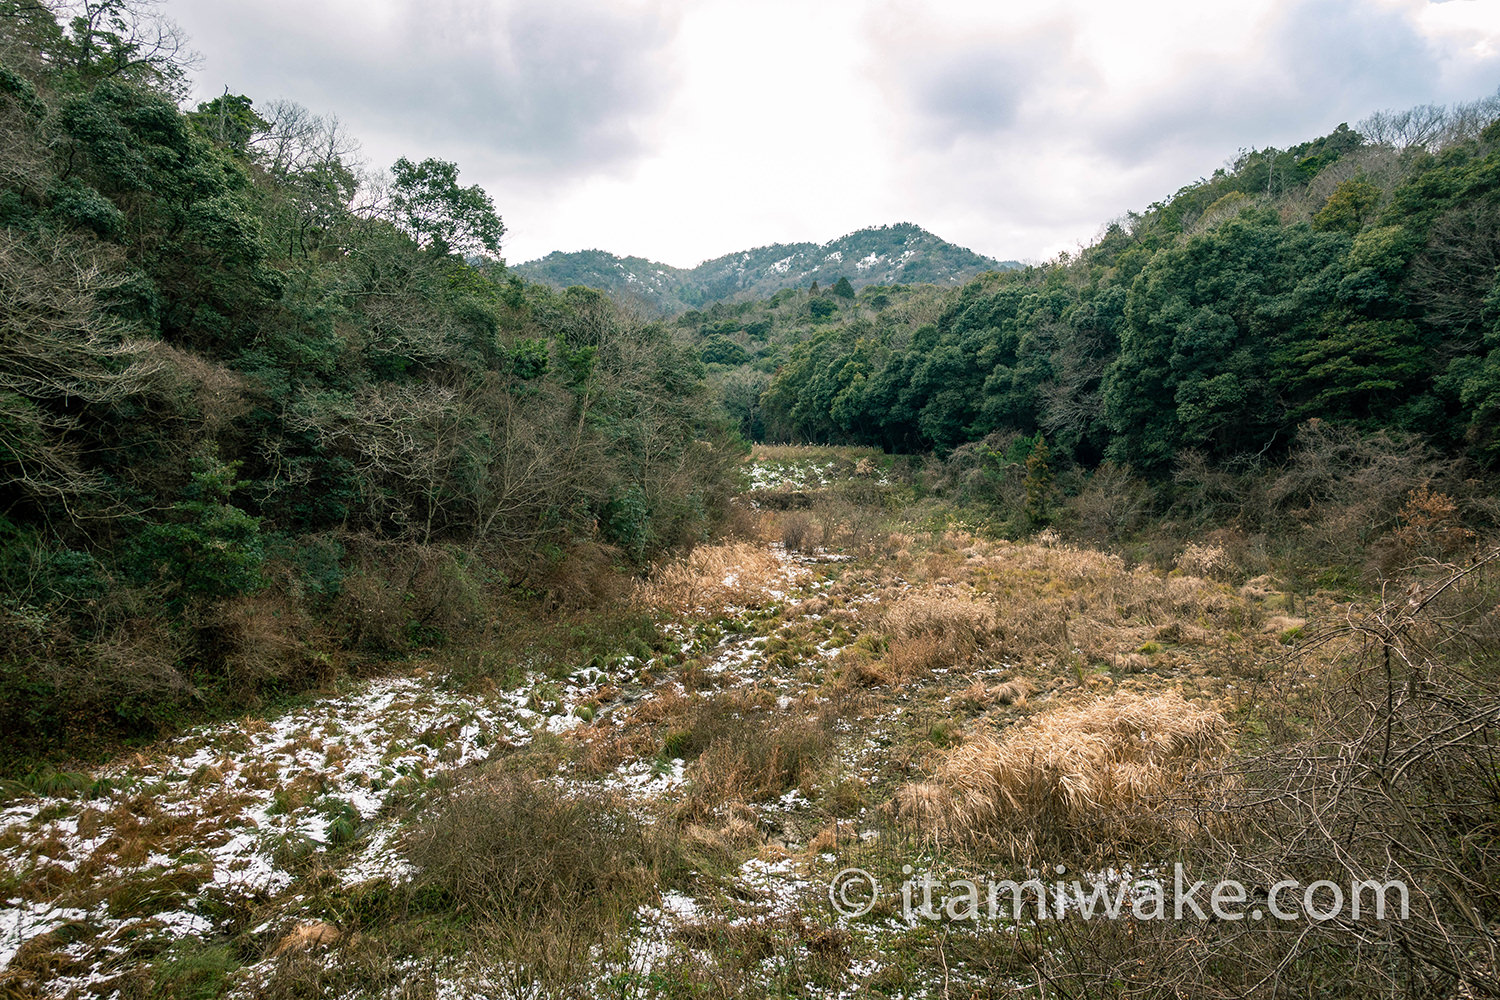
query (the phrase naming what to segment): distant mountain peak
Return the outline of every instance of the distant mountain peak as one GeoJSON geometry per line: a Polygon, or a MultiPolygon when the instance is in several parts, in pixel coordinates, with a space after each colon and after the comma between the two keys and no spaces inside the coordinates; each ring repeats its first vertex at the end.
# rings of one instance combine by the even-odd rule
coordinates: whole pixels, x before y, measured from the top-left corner
{"type": "Polygon", "coordinates": [[[721,301],[766,297],[784,288],[808,286],[815,281],[828,286],[845,276],[855,288],[878,284],[959,284],[983,272],[1019,268],[1018,262],[994,260],[948,242],[911,222],[860,229],[824,243],[773,244],[723,255],[687,270],[637,257],[622,257],[597,249],[570,253],[556,252],[512,268],[521,276],[560,288],[581,284],[614,294],[636,297],[671,314],[721,301]]]}

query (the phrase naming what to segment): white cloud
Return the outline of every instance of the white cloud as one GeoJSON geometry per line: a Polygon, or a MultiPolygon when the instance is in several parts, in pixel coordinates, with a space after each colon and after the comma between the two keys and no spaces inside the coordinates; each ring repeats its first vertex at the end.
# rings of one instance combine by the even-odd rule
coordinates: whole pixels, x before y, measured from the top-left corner
{"type": "Polygon", "coordinates": [[[494,196],[510,229],[506,256],[521,261],[557,249],[596,247],[687,265],[729,251],[777,241],[826,240],[863,225],[908,220],[996,257],[1041,257],[1091,238],[1108,218],[1164,197],[1250,145],[1289,145],[1381,108],[1483,97],[1500,77],[1500,5],[1483,0],[1243,0],[1232,5],[1188,1],[1056,0],[1050,4],[829,0],[812,5],[786,0],[464,0],[294,3],[290,0],[168,0],[206,58],[198,81],[205,97],[226,86],[260,100],[283,96],[344,118],[377,166],[403,155],[451,158],[494,196]]]}

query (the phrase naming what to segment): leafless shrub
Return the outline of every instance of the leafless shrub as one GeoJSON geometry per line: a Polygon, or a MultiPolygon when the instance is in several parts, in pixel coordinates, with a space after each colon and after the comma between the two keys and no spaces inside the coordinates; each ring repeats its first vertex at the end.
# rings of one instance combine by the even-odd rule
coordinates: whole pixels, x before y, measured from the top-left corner
{"type": "Polygon", "coordinates": [[[802,511],[793,511],[783,516],[780,520],[783,546],[789,551],[802,552],[814,552],[822,542],[823,531],[810,514],[802,511]]]}
{"type": "Polygon", "coordinates": [[[1425,484],[1441,484],[1453,475],[1455,462],[1439,458],[1421,438],[1384,431],[1368,434],[1312,419],[1299,428],[1296,443],[1287,462],[1266,484],[1266,529],[1297,533],[1303,546],[1319,552],[1322,563],[1362,563],[1372,539],[1398,526],[1399,514],[1411,491],[1425,484]]]}
{"type": "Polygon", "coordinates": [[[234,685],[233,689],[247,700],[269,683],[292,681],[303,682],[318,669],[318,662],[306,639],[310,626],[303,606],[274,589],[257,594],[237,598],[207,612],[214,620],[204,623],[220,634],[223,648],[213,652],[234,685]]]}
{"type": "Polygon", "coordinates": [[[145,616],[121,622],[85,644],[83,662],[53,660],[39,665],[64,694],[67,703],[88,714],[111,709],[133,724],[156,724],[170,715],[175,707],[191,702],[197,695],[196,687],[181,668],[187,649],[186,638],[159,617],[145,616]]]}
{"type": "Polygon", "coordinates": [[[84,406],[101,406],[156,392],[168,367],[151,342],[133,336],[132,327],[108,315],[108,305],[126,280],[118,255],[107,247],[58,236],[35,236],[5,229],[0,235],[0,325],[6,332],[0,343],[0,450],[11,457],[0,465],[0,485],[59,503],[96,490],[99,484],[79,449],[84,406]]]}
{"type": "Polygon", "coordinates": [[[1202,452],[1186,450],[1178,454],[1173,472],[1173,483],[1175,490],[1173,512],[1198,525],[1235,523],[1242,520],[1252,507],[1252,496],[1257,483],[1255,477],[1245,475],[1243,471],[1212,464],[1202,452]]]}
{"type": "Polygon", "coordinates": [[[528,577],[533,587],[543,591],[550,603],[567,608],[595,606],[623,597],[628,589],[628,582],[618,568],[624,556],[617,548],[589,540],[572,542],[553,559],[542,565],[528,577]]]}
{"type": "Polygon", "coordinates": [[[654,883],[653,868],[665,844],[627,811],[603,799],[570,796],[546,782],[519,775],[505,775],[458,790],[431,810],[431,816],[411,833],[404,848],[417,870],[412,889],[440,892],[453,908],[481,920],[531,914],[552,915],[569,910],[594,909],[618,916],[628,914],[654,883]]]}
{"type": "Polygon", "coordinates": [[[467,554],[451,548],[387,541],[364,535],[344,536],[349,567],[326,619],[347,648],[384,655],[405,651],[411,643],[451,638],[480,623],[485,605],[483,590],[470,572],[467,554]]]}
{"type": "Polygon", "coordinates": [[[1299,652],[1336,650],[1346,665],[1345,675],[1326,692],[1300,738],[1236,769],[1235,835],[1218,846],[1219,857],[1242,867],[1245,881],[1264,886],[1281,879],[1404,882],[1411,894],[1408,919],[1355,920],[1348,910],[1274,940],[1274,947],[1227,944],[1245,980],[1262,988],[1293,976],[1291,969],[1337,950],[1342,974],[1368,991],[1410,996],[1500,996],[1500,959],[1493,925],[1500,908],[1500,778],[1495,752],[1500,731],[1500,578],[1500,549],[1464,569],[1452,568],[1428,582],[1414,580],[1410,588],[1363,617],[1353,617],[1317,633],[1299,652]]]}
{"type": "Polygon", "coordinates": [[[1132,473],[1130,468],[1107,461],[1102,463],[1085,482],[1083,488],[1066,502],[1076,531],[1090,541],[1119,542],[1143,526],[1152,509],[1153,499],[1149,487],[1132,473]]]}

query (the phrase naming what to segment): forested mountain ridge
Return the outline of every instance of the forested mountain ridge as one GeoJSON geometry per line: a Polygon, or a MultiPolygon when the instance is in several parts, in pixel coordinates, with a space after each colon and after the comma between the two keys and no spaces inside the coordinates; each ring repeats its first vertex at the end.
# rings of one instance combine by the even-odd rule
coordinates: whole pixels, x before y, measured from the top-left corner
{"type": "Polygon", "coordinates": [[[856,290],[871,285],[925,283],[952,286],[982,273],[1020,268],[1016,261],[999,262],[948,242],[912,223],[864,228],[823,244],[809,243],[777,244],[723,255],[686,270],[636,257],[620,257],[598,250],[554,254],[512,267],[516,273],[559,289],[575,285],[598,288],[618,296],[640,299],[670,314],[723,301],[742,301],[765,297],[786,288],[805,288],[817,282],[829,287],[844,276],[856,290]]]}
{"type": "Polygon", "coordinates": [[[876,444],[895,451],[948,450],[995,435],[1045,436],[1059,457],[1091,468],[1106,458],[1161,477],[1188,453],[1219,463],[1283,454],[1305,421],[1415,434],[1448,451],[1466,450],[1490,466],[1500,460],[1500,109],[1499,96],[1451,109],[1423,108],[1423,115],[1382,116],[1285,150],[1256,150],[1162,202],[1118,220],[1084,251],[1020,271],[985,275],[956,290],[944,291],[921,313],[850,312],[797,345],[757,399],[758,413],[739,412],[743,428],[758,421],[768,439],[876,444]],[[1404,134],[1401,120],[1423,124],[1422,135],[1404,134]]]}

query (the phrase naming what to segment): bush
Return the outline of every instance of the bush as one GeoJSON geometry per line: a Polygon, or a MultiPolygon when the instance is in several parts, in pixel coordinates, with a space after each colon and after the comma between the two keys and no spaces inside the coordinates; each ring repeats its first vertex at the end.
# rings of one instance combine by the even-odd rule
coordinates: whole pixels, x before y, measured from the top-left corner
{"type": "Polygon", "coordinates": [[[642,825],[631,813],[598,798],[569,796],[548,782],[507,774],[487,783],[456,792],[432,809],[432,816],[409,835],[405,850],[417,870],[411,886],[412,898],[456,910],[479,921],[588,912],[625,916],[652,891],[661,862],[670,856],[664,835],[642,825]]]}

